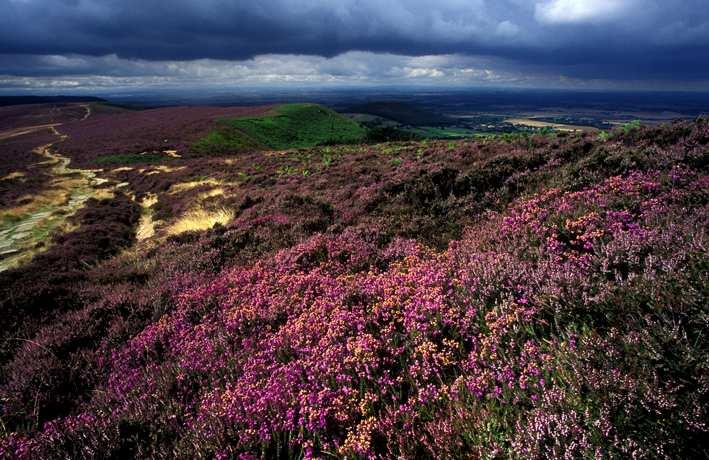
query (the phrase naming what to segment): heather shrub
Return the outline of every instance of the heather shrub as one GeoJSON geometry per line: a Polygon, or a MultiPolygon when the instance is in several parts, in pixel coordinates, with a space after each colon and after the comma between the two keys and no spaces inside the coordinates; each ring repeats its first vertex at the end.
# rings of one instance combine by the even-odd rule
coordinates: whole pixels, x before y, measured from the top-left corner
{"type": "Polygon", "coordinates": [[[131,243],[134,237],[134,228],[139,216],[137,205],[121,193],[108,200],[88,200],[87,205],[72,218],[79,228],[68,233],[55,236],[48,250],[38,255],[29,263],[21,267],[0,273],[0,309],[3,313],[0,317],[3,343],[0,347],[0,362],[4,361],[6,354],[16,346],[18,341],[10,337],[28,338],[32,336],[38,322],[48,321],[54,314],[78,305],[80,285],[86,278],[86,270],[100,261],[110,257],[131,243]]]}
{"type": "MultiPolygon", "coordinates": [[[[15,354],[3,386],[3,418],[13,427],[0,443],[0,455],[24,458],[40,457],[323,458],[447,458],[470,457],[531,458],[695,458],[707,455],[707,397],[706,284],[709,181],[706,169],[706,124],[696,123],[672,146],[659,145],[642,127],[637,149],[625,149],[623,139],[596,145],[584,138],[511,140],[503,153],[499,144],[458,144],[450,153],[457,168],[435,159],[447,146],[436,144],[419,159],[411,144],[383,146],[405,160],[398,169],[338,201],[335,191],[318,197],[299,178],[278,178],[273,193],[247,200],[234,221],[206,232],[178,235],[140,254],[125,254],[95,268],[81,296],[81,307],[42,330],[15,354]],[[543,154],[553,141],[560,147],[543,154]]],[[[337,173],[339,157],[328,168],[328,175],[337,173]]]]}

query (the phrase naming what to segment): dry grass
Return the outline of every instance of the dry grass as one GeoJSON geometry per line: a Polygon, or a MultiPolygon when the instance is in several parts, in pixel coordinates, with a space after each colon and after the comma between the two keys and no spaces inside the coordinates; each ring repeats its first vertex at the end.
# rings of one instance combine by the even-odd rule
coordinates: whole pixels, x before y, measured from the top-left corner
{"type": "Polygon", "coordinates": [[[4,209],[0,213],[0,218],[13,216],[17,217],[37,211],[39,209],[47,207],[53,208],[65,205],[68,201],[71,195],[70,191],[65,189],[51,188],[42,191],[34,195],[25,195],[19,198],[17,201],[26,203],[20,206],[4,209]]]}
{"type": "Polygon", "coordinates": [[[133,170],[135,168],[129,167],[120,167],[112,170],[110,171],[113,173],[128,172],[133,170]]]}
{"type": "Polygon", "coordinates": [[[199,200],[201,201],[210,198],[218,196],[223,196],[225,193],[225,189],[221,187],[219,187],[210,190],[206,192],[199,194],[198,199],[199,200]]]}
{"type": "Polygon", "coordinates": [[[207,185],[217,187],[215,186],[223,185],[222,181],[213,178],[209,178],[204,180],[187,182],[175,184],[170,187],[169,194],[175,194],[186,191],[191,190],[195,188],[207,185]]]}
{"type": "Polygon", "coordinates": [[[153,213],[151,207],[158,202],[158,197],[154,194],[148,194],[141,202],[142,214],[138,226],[136,234],[136,240],[141,241],[150,238],[155,234],[155,222],[152,217],[153,213]]]}
{"type": "Polygon", "coordinates": [[[234,211],[229,209],[223,208],[215,210],[209,210],[199,207],[189,211],[171,226],[168,230],[169,234],[174,235],[192,231],[201,231],[210,229],[217,223],[224,225],[231,221],[234,217],[234,211]]]}
{"type": "Polygon", "coordinates": [[[27,175],[23,172],[15,171],[16,172],[12,172],[5,176],[1,178],[0,179],[0,180],[4,181],[7,180],[11,180],[24,177],[27,175]]]}
{"type": "Polygon", "coordinates": [[[168,173],[180,171],[187,168],[185,166],[177,167],[171,167],[163,165],[159,165],[152,168],[148,168],[142,169],[138,172],[147,176],[163,173],[168,173]]]}
{"type": "Polygon", "coordinates": [[[177,152],[177,150],[164,150],[163,153],[165,153],[167,156],[175,158],[181,158],[181,154],[180,156],[177,152]]]}
{"type": "Polygon", "coordinates": [[[95,193],[92,197],[96,199],[99,200],[113,199],[115,197],[115,193],[112,189],[106,188],[102,188],[100,189],[96,189],[95,193]]]}

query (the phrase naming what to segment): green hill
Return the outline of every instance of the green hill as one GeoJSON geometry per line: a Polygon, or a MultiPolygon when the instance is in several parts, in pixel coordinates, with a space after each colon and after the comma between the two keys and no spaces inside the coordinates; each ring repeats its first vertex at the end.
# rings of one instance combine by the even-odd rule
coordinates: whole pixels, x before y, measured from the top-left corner
{"type": "Polygon", "coordinates": [[[200,153],[220,153],[235,152],[257,148],[281,150],[312,147],[320,145],[363,142],[367,134],[367,130],[355,122],[331,110],[316,104],[286,104],[278,107],[264,116],[226,120],[221,121],[218,128],[196,143],[193,148],[200,153]]]}

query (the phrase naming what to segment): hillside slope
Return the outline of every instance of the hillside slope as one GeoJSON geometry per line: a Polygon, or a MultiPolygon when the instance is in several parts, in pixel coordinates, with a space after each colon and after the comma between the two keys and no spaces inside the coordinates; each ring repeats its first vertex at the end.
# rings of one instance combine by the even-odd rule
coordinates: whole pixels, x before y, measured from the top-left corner
{"type": "Polygon", "coordinates": [[[313,147],[319,145],[357,143],[364,141],[366,137],[366,130],[356,123],[327,108],[314,104],[285,104],[277,107],[267,114],[256,117],[224,120],[217,129],[213,131],[194,145],[195,150],[204,153],[226,153],[258,148],[276,150],[313,147]]]}
{"type": "Polygon", "coordinates": [[[88,119],[63,125],[61,130],[69,136],[62,148],[64,153],[71,158],[74,166],[101,167],[106,164],[122,164],[146,162],[154,162],[156,156],[166,160],[166,152],[173,152],[181,156],[189,156],[192,145],[215,128],[218,120],[257,116],[269,111],[272,106],[252,107],[169,107],[145,110],[123,111],[99,105],[88,119]]]}
{"type": "MultiPolygon", "coordinates": [[[[236,156],[169,159],[169,163],[106,172],[124,183],[153,214],[155,235],[103,262],[85,267],[68,266],[65,285],[61,264],[36,264],[0,275],[1,393],[0,457],[31,458],[101,457],[262,458],[462,458],[495,456],[504,458],[633,457],[703,458],[709,454],[709,418],[707,258],[709,218],[709,119],[654,128],[632,128],[599,138],[590,134],[510,137],[454,142],[407,142],[372,145],[317,146],[280,152],[248,151],[236,156]],[[172,225],[197,210],[227,215],[218,224],[175,233],[172,225]]],[[[111,213],[133,223],[135,217],[124,204],[111,213]]],[[[61,262],[63,245],[46,256],[61,262]]]]}

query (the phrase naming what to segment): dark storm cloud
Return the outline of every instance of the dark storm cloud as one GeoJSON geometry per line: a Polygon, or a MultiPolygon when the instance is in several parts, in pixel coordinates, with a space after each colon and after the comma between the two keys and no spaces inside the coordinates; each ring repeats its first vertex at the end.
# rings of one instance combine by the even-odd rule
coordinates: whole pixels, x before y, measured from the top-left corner
{"type": "Polygon", "coordinates": [[[706,0],[383,0],[269,0],[249,1],[199,0],[0,0],[0,74],[33,76],[121,73],[121,60],[180,61],[199,59],[242,60],[265,54],[289,54],[333,57],[352,50],[412,56],[454,54],[500,58],[504,68],[577,78],[612,79],[709,80],[709,7],[706,0]],[[116,55],[117,60],[86,60],[70,58],[77,55],[96,56],[116,55]],[[35,56],[67,56],[67,62],[51,62],[35,56]]]}

